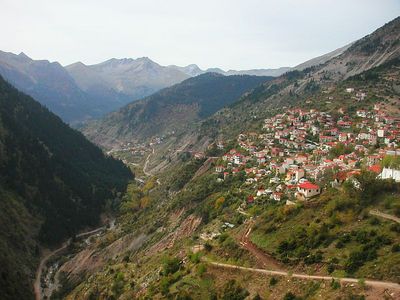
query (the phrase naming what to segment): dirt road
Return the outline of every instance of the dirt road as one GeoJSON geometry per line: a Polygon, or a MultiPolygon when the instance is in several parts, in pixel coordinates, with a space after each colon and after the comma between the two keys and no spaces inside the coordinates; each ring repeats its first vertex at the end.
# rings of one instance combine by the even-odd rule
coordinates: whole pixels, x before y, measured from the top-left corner
{"type": "Polygon", "coordinates": [[[377,210],[371,210],[370,209],[369,214],[383,218],[394,221],[395,222],[400,223],[400,218],[397,217],[392,215],[381,212],[377,210]]]}
{"type": "MultiPolygon", "coordinates": [[[[354,278],[335,278],[330,276],[299,274],[288,272],[281,263],[270,256],[260,249],[250,241],[250,235],[255,221],[251,218],[247,220],[247,226],[242,235],[240,236],[238,241],[241,247],[242,247],[250,252],[265,269],[244,267],[223,263],[213,262],[206,259],[205,260],[208,264],[224,268],[236,269],[260,273],[269,275],[286,276],[309,280],[320,280],[327,281],[338,280],[342,283],[358,283],[360,279],[354,278]]],[[[377,288],[388,289],[395,294],[395,299],[400,299],[400,284],[391,282],[372,280],[365,280],[365,285],[377,288]]]]}
{"type": "MultiPolygon", "coordinates": [[[[50,258],[61,252],[67,248],[70,244],[72,240],[71,238],[67,240],[67,241],[63,243],[61,247],[45,255],[41,260],[37,270],[35,279],[34,284],[34,289],[35,299],[38,300],[42,300],[43,298],[42,294],[41,281],[42,274],[44,267],[50,258]]],[[[78,238],[89,236],[97,233],[101,231],[106,229],[106,225],[86,232],[81,233],[75,236],[78,238]]],[[[115,220],[110,221],[110,228],[114,227],[115,220]]]]}
{"type": "MultiPolygon", "coordinates": [[[[269,275],[286,276],[297,278],[313,280],[322,280],[327,281],[338,280],[343,283],[358,283],[360,279],[352,278],[337,278],[329,276],[308,275],[304,274],[295,274],[297,273],[290,274],[289,272],[263,269],[251,268],[222,263],[214,262],[205,260],[207,263],[211,265],[220,267],[225,268],[242,270],[247,271],[260,273],[269,275]]],[[[400,297],[400,284],[392,282],[381,281],[369,280],[365,280],[365,285],[373,287],[385,288],[397,291],[400,297]]]]}
{"type": "Polygon", "coordinates": [[[143,173],[147,176],[152,176],[152,174],[146,171],[147,167],[149,163],[149,160],[152,154],[153,155],[155,153],[155,149],[153,148],[152,147],[152,152],[148,155],[145,161],[143,168],[143,173]]]}
{"type": "Polygon", "coordinates": [[[248,251],[253,254],[253,255],[264,268],[272,268],[278,270],[283,270],[283,266],[280,263],[280,262],[264,252],[251,242],[249,237],[252,230],[252,226],[254,225],[254,221],[249,219],[247,228],[241,236],[239,242],[240,246],[248,251]]]}
{"type": "Polygon", "coordinates": [[[43,269],[49,259],[53,256],[61,252],[66,249],[71,242],[71,239],[68,239],[61,247],[49,253],[42,258],[36,273],[36,276],[34,284],[34,289],[35,299],[37,300],[41,300],[42,298],[41,280],[43,269]]]}

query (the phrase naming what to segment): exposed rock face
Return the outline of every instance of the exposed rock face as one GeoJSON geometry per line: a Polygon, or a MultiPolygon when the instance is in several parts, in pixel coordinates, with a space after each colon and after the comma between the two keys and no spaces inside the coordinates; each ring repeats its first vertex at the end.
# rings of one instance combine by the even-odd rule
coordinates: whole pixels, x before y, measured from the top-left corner
{"type": "Polygon", "coordinates": [[[23,53],[17,55],[10,53],[0,51],[0,74],[8,81],[17,88],[33,97],[48,108],[68,122],[72,122],[89,118],[91,114],[95,114],[95,108],[93,101],[78,87],[73,79],[59,63],[55,62],[52,63],[46,60],[32,60],[23,53]]]}
{"type": "Polygon", "coordinates": [[[115,93],[129,96],[131,100],[142,98],[151,94],[161,89],[178,83],[190,77],[190,76],[179,70],[159,65],[146,57],[135,59],[130,58],[118,59],[114,58],[98,64],[92,65],[85,65],[80,62],[67,66],[65,68],[83,90],[91,94],[99,94],[98,89],[106,89],[111,90],[115,93]]]}
{"type": "Polygon", "coordinates": [[[143,234],[138,235],[132,234],[128,234],[117,240],[105,248],[100,250],[95,247],[88,248],[80,252],[67,262],[60,267],[60,272],[64,272],[71,283],[77,283],[79,279],[88,274],[92,274],[101,269],[109,259],[113,259],[119,256],[122,256],[126,253],[139,249],[147,239],[147,236],[143,234]]]}
{"type": "Polygon", "coordinates": [[[46,60],[33,60],[23,53],[18,55],[0,51],[0,73],[3,77],[17,88],[33,97],[67,122],[72,124],[99,117],[120,107],[132,101],[149,95],[161,89],[180,82],[190,77],[181,71],[159,65],[147,58],[131,59],[114,59],[92,66],[87,66],[79,62],[66,67],[61,66],[58,62],[50,62],[46,60]]]}

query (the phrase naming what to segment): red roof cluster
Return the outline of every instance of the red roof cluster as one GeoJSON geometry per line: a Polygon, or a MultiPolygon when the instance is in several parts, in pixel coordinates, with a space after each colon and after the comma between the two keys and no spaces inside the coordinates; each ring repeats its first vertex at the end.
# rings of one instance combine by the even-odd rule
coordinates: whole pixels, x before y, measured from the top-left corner
{"type": "Polygon", "coordinates": [[[369,170],[377,174],[380,174],[382,170],[381,166],[378,164],[376,165],[371,166],[370,165],[369,170]]]}
{"type": "Polygon", "coordinates": [[[298,188],[311,190],[314,189],[319,189],[319,186],[311,183],[310,182],[306,182],[298,185],[300,187],[298,188]]]}

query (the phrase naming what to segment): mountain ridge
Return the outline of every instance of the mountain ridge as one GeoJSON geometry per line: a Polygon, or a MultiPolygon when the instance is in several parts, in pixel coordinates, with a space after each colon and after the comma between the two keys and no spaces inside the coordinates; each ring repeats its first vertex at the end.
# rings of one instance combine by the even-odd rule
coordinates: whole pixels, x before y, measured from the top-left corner
{"type": "Polygon", "coordinates": [[[257,69],[239,70],[229,69],[231,70],[225,71],[220,68],[209,68],[202,70],[198,65],[194,64],[190,64],[184,67],[173,65],[169,65],[168,67],[174,68],[179,70],[191,76],[195,76],[209,72],[213,72],[222,74],[227,76],[230,75],[246,75],[265,76],[269,76],[278,77],[282,75],[287,72],[295,70],[303,70],[310,67],[315,66],[322,64],[335,57],[341,54],[350,47],[354,43],[351,43],[327,53],[308,60],[293,67],[287,67],[271,68],[265,69],[261,68],[257,69]]]}
{"type": "Polygon", "coordinates": [[[88,123],[82,130],[87,136],[95,142],[103,145],[112,143],[120,138],[125,141],[131,138],[138,140],[144,140],[156,136],[160,137],[166,134],[176,133],[211,115],[224,106],[232,103],[244,93],[273,77],[267,77],[244,75],[225,76],[218,73],[206,73],[188,79],[171,87],[162,90],[146,98],[131,103],[117,111],[108,115],[102,119],[88,123]]]}
{"type": "Polygon", "coordinates": [[[74,80],[64,68],[57,62],[50,62],[46,60],[33,60],[23,53],[17,55],[10,53],[0,51],[0,74],[9,82],[24,92],[37,99],[44,105],[48,107],[51,111],[62,117],[66,121],[72,123],[80,120],[84,120],[93,116],[97,116],[101,115],[101,111],[108,103],[101,103],[96,99],[92,99],[77,86],[74,80]]]}
{"type": "Polygon", "coordinates": [[[0,74],[18,88],[37,99],[66,121],[74,125],[84,122],[90,119],[101,117],[107,113],[117,109],[132,101],[146,97],[161,89],[183,81],[188,78],[209,72],[216,72],[226,76],[233,75],[278,76],[297,68],[323,63],[342,48],[308,61],[293,68],[285,67],[274,69],[233,70],[225,71],[219,68],[210,68],[203,70],[194,64],[183,67],[173,65],[163,66],[146,57],[132,58],[112,58],[94,65],[88,65],[79,61],[63,67],[59,62],[51,62],[47,60],[33,60],[23,52],[17,55],[9,52],[0,52],[0,74]]]}

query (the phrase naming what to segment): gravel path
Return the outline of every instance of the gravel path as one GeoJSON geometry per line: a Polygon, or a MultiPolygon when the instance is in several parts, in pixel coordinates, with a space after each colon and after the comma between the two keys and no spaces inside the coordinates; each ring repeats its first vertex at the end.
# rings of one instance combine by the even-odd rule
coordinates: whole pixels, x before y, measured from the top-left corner
{"type": "MultiPolygon", "coordinates": [[[[329,276],[325,276],[311,275],[291,273],[284,271],[279,271],[263,269],[252,268],[239,266],[228,264],[209,261],[206,260],[207,263],[214,266],[231,269],[235,269],[248,271],[260,273],[269,275],[286,276],[297,278],[315,280],[322,280],[327,281],[338,280],[343,283],[358,283],[360,279],[352,278],[337,278],[329,276]]],[[[400,284],[392,282],[381,281],[371,280],[365,280],[365,285],[373,287],[386,288],[395,290],[400,291],[400,284]]]]}

